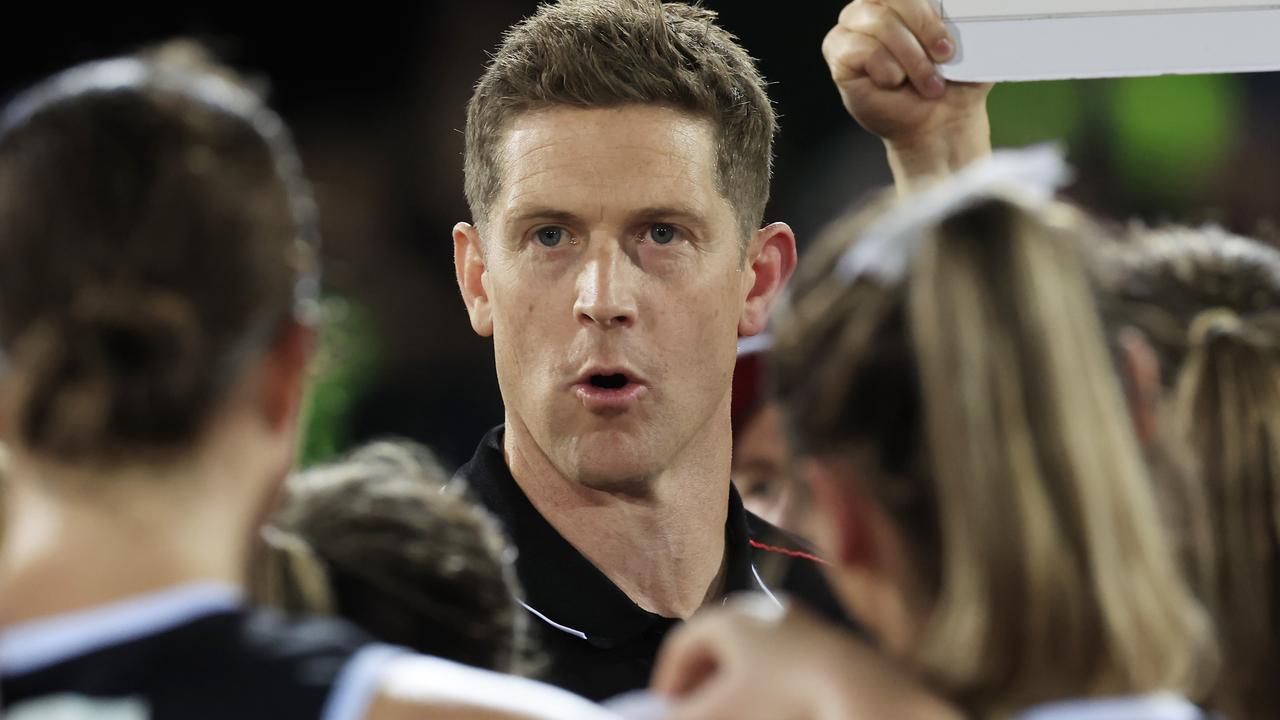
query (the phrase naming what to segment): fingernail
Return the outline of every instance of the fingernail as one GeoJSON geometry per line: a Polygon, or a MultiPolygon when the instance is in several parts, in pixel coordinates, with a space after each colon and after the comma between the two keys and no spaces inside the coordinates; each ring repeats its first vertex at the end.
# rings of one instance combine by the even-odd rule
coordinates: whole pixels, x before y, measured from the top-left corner
{"type": "Polygon", "coordinates": [[[947,38],[942,38],[935,43],[934,47],[935,59],[940,60],[944,60],[950,58],[954,51],[953,43],[947,38]]]}
{"type": "Polygon", "coordinates": [[[946,88],[946,81],[939,75],[934,73],[925,83],[925,89],[927,97],[937,98],[941,97],[945,92],[946,88]]]}

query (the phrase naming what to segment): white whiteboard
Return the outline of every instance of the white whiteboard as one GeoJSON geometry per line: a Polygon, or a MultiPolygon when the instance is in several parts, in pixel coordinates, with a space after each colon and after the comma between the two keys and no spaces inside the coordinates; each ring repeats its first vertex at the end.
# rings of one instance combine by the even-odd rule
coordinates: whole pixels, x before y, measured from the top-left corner
{"type": "Polygon", "coordinates": [[[1022,0],[1018,3],[1007,0],[942,0],[941,5],[945,14],[954,19],[1007,18],[1031,18],[1051,16],[1083,16],[1087,15],[1236,10],[1264,8],[1280,8],[1280,3],[1275,0],[1022,0]]]}
{"type": "Polygon", "coordinates": [[[1280,70],[1280,0],[936,0],[960,47],[955,60],[940,69],[948,79],[967,81],[1004,81],[1202,73],[1245,72],[1280,70]]]}

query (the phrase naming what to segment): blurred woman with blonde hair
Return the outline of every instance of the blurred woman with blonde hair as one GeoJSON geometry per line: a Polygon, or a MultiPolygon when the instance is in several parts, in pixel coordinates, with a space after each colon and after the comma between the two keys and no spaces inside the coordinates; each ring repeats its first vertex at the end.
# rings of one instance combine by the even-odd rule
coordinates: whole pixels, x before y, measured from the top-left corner
{"type": "MultiPolygon", "coordinates": [[[[832,564],[828,574],[849,610],[870,628],[887,654],[956,712],[975,717],[1190,718],[1200,713],[1188,699],[1201,696],[1214,666],[1209,620],[1186,585],[1161,520],[1096,308],[1081,238],[1100,233],[1084,215],[1051,199],[1066,170],[1054,152],[1042,149],[996,156],[888,209],[877,208],[834,227],[803,260],[775,333],[776,387],[825,528],[818,542],[832,564]]],[[[692,628],[671,644],[656,683],[659,688],[686,696],[692,708],[720,682],[735,682],[717,631],[692,628]],[[712,665],[721,673],[696,673],[692,688],[689,670],[712,665]]],[[[744,703],[742,717],[767,717],[744,703]]]]}

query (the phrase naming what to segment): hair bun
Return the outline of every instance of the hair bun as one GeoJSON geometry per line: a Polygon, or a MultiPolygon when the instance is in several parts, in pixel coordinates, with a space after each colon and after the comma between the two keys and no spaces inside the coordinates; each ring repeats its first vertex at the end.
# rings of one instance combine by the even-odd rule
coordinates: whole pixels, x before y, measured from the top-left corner
{"type": "Polygon", "coordinates": [[[206,370],[199,322],[190,303],[174,292],[103,287],[91,287],[81,290],[64,316],[38,323],[27,336],[20,362],[32,374],[23,409],[23,430],[29,442],[41,442],[67,455],[77,455],[93,446],[103,431],[110,427],[112,436],[146,438],[188,431],[189,405],[199,403],[200,377],[206,370]]]}
{"type": "Polygon", "coordinates": [[[200,342],[199,323],[189,302],[176,293],[160,291],[145,292],[91,288],[84,291],[75,299],[65,325],[69,343],[90,354],[85,359],[95,361],[98,367],[116,377],[133,377],[162,375],[188,365],[197,353],[200,342]]]}

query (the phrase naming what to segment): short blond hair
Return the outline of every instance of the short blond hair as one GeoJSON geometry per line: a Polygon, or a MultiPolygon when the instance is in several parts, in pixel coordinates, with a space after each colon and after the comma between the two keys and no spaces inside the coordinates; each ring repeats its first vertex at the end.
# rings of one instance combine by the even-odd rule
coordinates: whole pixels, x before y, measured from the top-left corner
{"type": "Polygon", "coordinates": [[[710,121],[715,129],[718,190],[735,209],[744,235],[759,226],[768,200],[776,119],[763,79],[753,60],[732,35],[717,25],[715,12],[698,6],[655,0],[563,0],[542,5],[534,14],[511,28],[476,86],[467,108],[464,169],[466,195],[473,218],[479,223],[487,218],[502,187],[501,143],[514,118],[526,112],[555,107],[602,108],[635,105],[664,105],[710,121]]]}

